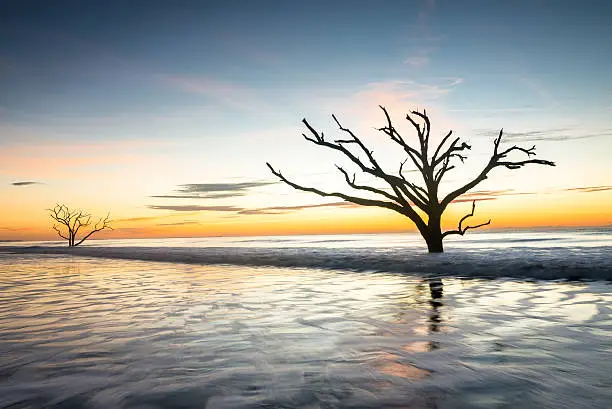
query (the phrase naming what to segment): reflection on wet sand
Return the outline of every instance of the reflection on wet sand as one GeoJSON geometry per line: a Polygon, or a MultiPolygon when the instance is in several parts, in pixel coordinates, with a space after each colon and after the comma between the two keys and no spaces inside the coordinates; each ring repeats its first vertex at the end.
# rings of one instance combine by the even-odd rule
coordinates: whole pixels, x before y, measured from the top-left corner
{"type": "Polygon", "coordinates": [[[401,358],[400,356],[388,353],[385,353],[380,355],[374,366],[380,372],[384,374],[407,379],[416,380],[422,379],[432,373],[431,372],[417,367],[401,358]]]}
{"type": "MultiPolygon", "coordinates": [[[[422,379],[431,374],[431,371],[419,368],[398,355],[387,353],[379,355],[375,367],[382,373],[397,377],[414,380],[422,379]]],[[[430,299],[427,301],[431,307],[431,311],[428,318],[427,334],[436,333],[440,331],[442,320],[439,308],[444,305],[442,301],[443,293],[443,281],[439,278],[432,278],[425,281],[428,282],[430,299]]],[[[406,344],[401,347],[403,351],[410,353],[418,353],[429,352],[440,348],[439,342],[432,340],[427,341],[414,341],[406,344]]],[[[418,291],[421,286],[417,286],[418,291]]]]}
{"type": "Polygon", "coordinates": [[[415,341],[406,344],[402,346],[402,349],[407,352],[414,353],[418,353],[431,351],[432,349],[430,345],[432,341],[415,341]]]}
{"type": "Polygon", "coordinates": [[[431,332],[440,332],[440,326],[442,321],[440,315],[439,308],[444,305],[441,300],[443,296],[443,284],[441,278],[433,278],[428,280],[429,284],[431,298],[429,302],[432,308],[432,311],[429,318],[430,323],[429,328],[431,332]]]}
{"type": "MultiPolygon", "coordinates": [[[[429,284],[431,298],[429,302],[432,309],[429,318],[429,327],[430,333],[435,333],[440,332],[440,328],[442,324],[441,314],[439,310],[444,304],[441,300],[443,296],[443,281],[439,278],[433,278],[428,280],[429,284]]],[[[428,345],[429,352],[430,351],[440,348],[439,342],[435,341],[430,341],[428,345]]]]}
{"type": "MultiPolygon", "coordinates": [[[[439,278],[430,278],[423,281],[429,286],[428,298],[426,303],[431,307],[426,320],[422,325],[413,326],[412,332],[416,335],[426,337],[434,333],[440,332],[443,325],[442,315],[440,309],[445,305],[442,301],[443,295],[443,281],[439,278]]],[[[426,341],[420,340],[416,340],[403,345],[402,348],[405,352],[416,353],[429,352],[440,348],[440,343],[435,340],[430,340],[426,341]]]]}
{"type": "Polygon", "coordinates": [[[490,402],[502,402],[504,407],[547,408],[546,395],[574,407],[605,408],[611,371],[609,356],[611,290],[601,283],[532,283],[496,280],[424,279],[414,275],[321,270],[184,265],[180,264],[34,256],[0,260],[0,407],[88,407],[97,408],[192,407],[196,402],[205,408],[377,408],[494,407],[490,402]]]}

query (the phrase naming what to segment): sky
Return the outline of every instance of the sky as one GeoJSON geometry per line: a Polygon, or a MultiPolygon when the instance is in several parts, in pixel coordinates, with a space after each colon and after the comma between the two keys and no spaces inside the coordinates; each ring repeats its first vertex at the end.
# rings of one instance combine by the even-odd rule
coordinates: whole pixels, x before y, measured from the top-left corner
{"type": "MultiPolygon", "coordinates": [[[[605,226],[612,225],[612,75],[612,3],[604,0],[456,1],[435,0],[371,1],[138,1],[0,1],[0,240],[34,240],[55,238],[47,210],[59,202],[101,217],[110,212],[114,230],[98,233],[99,238],[131,238],[330,233],[365,233],[414,231],[409,219],[385,209],[360,207],[292,189],[273,176],[264,163],[269,162],[290,179],[308,186],[352,193],[335,165],[346,165],[346,159],[304,140],[302,118],[333,139],[341,134],[331,115],[360,136],[392,172],[403,159],[389,138],[375,129],[386,124],[379,104],[386,107],[407,141],[418,141],[405,117],[406,112],[426,109],[432,123],[432,140],[437,141],[450,130],[473,146],[467,161],[449,173],[443,187],[448,191],[468,182],[487,162],[500,129],[504,128],[503,146],[536,146],[539,158],[555,161],[556,167],[531,165],[517,170],[497,168],[472,193],[448,207],[443,224],[452,229],[477,199],[474,223],[493,219],[490,228],[605,226]]],[[[360,182],[377,184],[348,165],[360,182]]],[[[417,182],[418,172],[406,173],[417,182]]]]}

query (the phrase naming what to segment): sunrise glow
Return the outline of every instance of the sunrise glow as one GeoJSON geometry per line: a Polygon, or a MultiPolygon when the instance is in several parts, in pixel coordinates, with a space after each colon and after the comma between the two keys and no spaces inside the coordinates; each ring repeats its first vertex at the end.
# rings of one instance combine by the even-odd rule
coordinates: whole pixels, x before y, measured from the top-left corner
{"type": "MultiPolygon", "coordinates": [[[[448,228],[470,210],[471,200],[477,200],[476,221],[493,220],[489,228],[609,226],[612,222],[612,185],[609,158],[612,147],[612,84],[608,70],[611,62],[609,21],[594,8],[575,9],[561,2],[554,12],[536,5],[522,8],[499,2],[467,12],[456,2],[390,2],[385,8],[368,3],[349,6],[288,2],[272,7],[243,3],[239,12],[232,5],[190,2],[174,8],[155,2],[146,7],[61,9],[48,4],[35,11],[0,5],[0,240],[56,239],[46,210],[58,203],[84,209],[96,216],[112,215],[114,231],[104,231],[96,238],[128,238],[400,232],[416,231],[411,221],[386,209],[361,208],[295,190],[277,180],[264,165],[268,161],[302,184],[351,193],[335,166],[346,159],[305,142],[302,117],[331,138],[339,135],[331,113],[365,139],[391,170],[403,159],[376,128],[385,125],[378,104],[387,107],[408,141],[416,137],[404,119],[406,111],[427,109],[437,141],[450,129],[473,146],[468,160],[449,173],[445,191],[469,181],[485,165],[499,130],[504,127],[506,145],[536,146],[538,156],[556,162],[556,167],[529,166],[520,170],[497,169],[462,202],[451,205],[443,221],[448,228]]],[[[419,183],[418,172],[407,174],[419,183]]]]}

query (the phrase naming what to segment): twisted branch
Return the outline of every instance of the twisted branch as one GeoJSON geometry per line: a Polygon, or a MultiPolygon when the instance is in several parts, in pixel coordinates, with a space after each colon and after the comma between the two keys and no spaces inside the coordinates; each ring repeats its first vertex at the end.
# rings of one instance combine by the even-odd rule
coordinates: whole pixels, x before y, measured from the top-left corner
{"type": "Polygon", "coordinates": [[[406,153],[407,157],[400,163],[397,175],[386,172],[378,162],[373,153],[354,132],[342,125],[334,114],[332,118],[345,137],[329,142],[304,119],[302,121],[309,131],[310,135],[302,134],[307,141],[342,153],[363,172],[383,180],[387,183],[390,189],[382,189],[356,183],[356,174],[351,175],[343,168],[336,165],[350,188],[381,196],[384,200],[369,199],[338,192],[330,192],[298,184],[287,179],[282,173],[266,163],[271,172],[283,182],[296,189],[313,193],[322,196],[334,196],[359,205],[387,208],[406,216],[412,220],[428,243],[429,251],[442,251],[442,244],[429,246],[430,242],[438,240],[452,234],[464,235],[468,229],[474,229],[490,224],[491,220],[477,225],[462,225],[466,220],[474,215],[475,200],[472,204],[472,212],[460,219],[457,229],[441,233],[439,223],[441,215],[451,202],[486,179],[489,172],[496,167],[505,167],[509,169],[517,169],[529,164],[555,166],[555,162],[535,158],[535,147],[523,148],[516,145],[500,151],[503,129],[494,141],[493,153],[486,165],[478,175],[469,182],[446,195],[441,201],[438,197],[438,189],[445,174],[455,168],[454,160],[464,161],[467,157],[465,153],[471,149],[470,145],[456,137],[451,141],[452,131],[448,132],[437,146],[431,159],[428,155],[431,125],[426,112],[411,111],[405,118],[416,131],[419,143],[419,148],[412,147],[393,125],[389,113],[384,107],[380,106],[386,120],[386,125],[376,130],[384,133],[406,153]],[[423,187],[409,180],[404,174],[404,167],[409,159],[421,174],[425,186],[423,187]],[[528,155],[526,160],[510,160],[509,155],[514,153],[528,155]],[[426,224],[413,207],[417,207],[428,216],[427,221],[433,225],[426,224]],[[357,155],[366,156],[363,160],[357,155]]]}
{"type": "Polygon", "coordinates": [[[57,204],[54,208],[48,209],[50,217],[56,222],[52,227],[62,239],[67,240],[70,247],[79,245],[93,234],[100,231],[107,229],[113,230],[110,224],[109,213],[105,218],[101,218],[96,222],[91,231],[84,236],[80,241],[76,241],[77,235],[81,228],[91,226],[91,215],[80,210],[71,210],[65,205],[61,204],[57,204]]]}
{"type": "Polygon", "coordinates": [[[488,225],[491,223],[491,219],[484,223],[479,224],[474,226],[469,225],[464,227],[462,225],[463,222],[470,217],[474,216],[475,206],[476,201],[473,200],[471,213],[466,215],[461,218],[458,224],[458,229],[454,230],[447,231],[442,234],[442,238],[452,234],[455,234],[463,236],[468,229],[474,229],[488,225]]]}
{"type": "Polygon", "coordinates": [[[537,164],[549,166],[556,166],[554,162],[541,159],[530,159],[519,161],[502,160],[506,159],[508,154],[514,152],[521,152],[527,155],[528,157],[535,156],[535,146],[528,149],[522,148],[515,145],[499,153],[499,148],[503,134],[503,128],[494,142],[494,149],[492,155],[484,169],[471,181],[463,186],[448,194],[440,203],[440,205],[443,211],[454,199],[467,192],[486,179],[489,172],[494,168],[502,166],[511,169],[518,169],[528,164],[537,164]]]}

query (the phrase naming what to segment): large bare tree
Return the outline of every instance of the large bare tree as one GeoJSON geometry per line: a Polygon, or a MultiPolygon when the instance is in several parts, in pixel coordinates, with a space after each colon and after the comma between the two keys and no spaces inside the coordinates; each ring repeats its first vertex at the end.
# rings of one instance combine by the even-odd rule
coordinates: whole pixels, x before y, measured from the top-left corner
{"type": "Polygon", "coordinates": [[[315,130],[306,119],[302,120],[311,135],[302,134],[306,140],[320,146],[342,153],[365,174],[373,176],[385,182],[388,187],[383,189],[372,186],[357,184],[355,174],[350,175],[342,166],[336,166],[343,176],[347,184],[354,190],[368,192],[382,199],[376,199],[354,196],[338,192],[328,192],[312,187],[303,186],[289,180],[278,170],[266,163],[272,173],[282,181],[295,189],[315,193],[321,196],[334,196],[359,205],[386,208],[397,212],[407,217],[414,223],[427,244],[429,252],[443,252],[443,239],[450,235],[464,235],[466,231],[490,224],[490,220],[484,223],[473,225],[466,224],[466,220],[474,215],[476,201],[472,202],[471,212],[460,219],[457,228],[443,232],[441,228],[441,218],[448,205],[486,179],[490,171],[497,167],[504,167],[512,170],[520,168],[528,164],[555,166],[554,162],[535,158],[535,146],[528,148],[516,146],[500,148],[503,132],[503,128],[493,143],[493,152],[487,164],[471,181],[445,195],[440,195],[439,189],[441,181],[448,171],[454,168],[457,160],[463,162],[466,158],[465,153],[472,148],[458,137],[451,139],[452,131],[448,132],[436,147],[430,145],[430,119],[425,112],[413,111],[406,115],[406,119],[416,131],[419,145],[411,146],[394,126],[386,109],[381,106],[386,120],[386,125],[378,129],[389,137],[403,152],[407,157],[400,163],[396,173],[391,173],[383,169],[370,149],[349,129],[342,126],[335,115],[331,115],[341,131],[346,135],[344,139],[326,140],[322,132],[315,130]],[[422,177],[422,182],[416,183],[406,178],[404,166],[409,159],[422,177]],[[527,155],[522,161],[508,158],[510,154],[527,155]]]}
{"type": "Polygon", "coordinates": [[[78,209],[74,210],[69,208],[63,204],[57,204],[56,206],[48,210],[50,216],[54,222],[53,228],[60,237],[68,241],[68,247],[78,246],[95,233],[107,229],[113,230],[110,225],[109,214],[104,218],[100,217],[96,222],[92,224],[91,214],[78,209]],[[77,240],[77,235],[80,230],[83,236],[77,240]],[[82,227],[85,230],[81,231],[82,227]]]}

